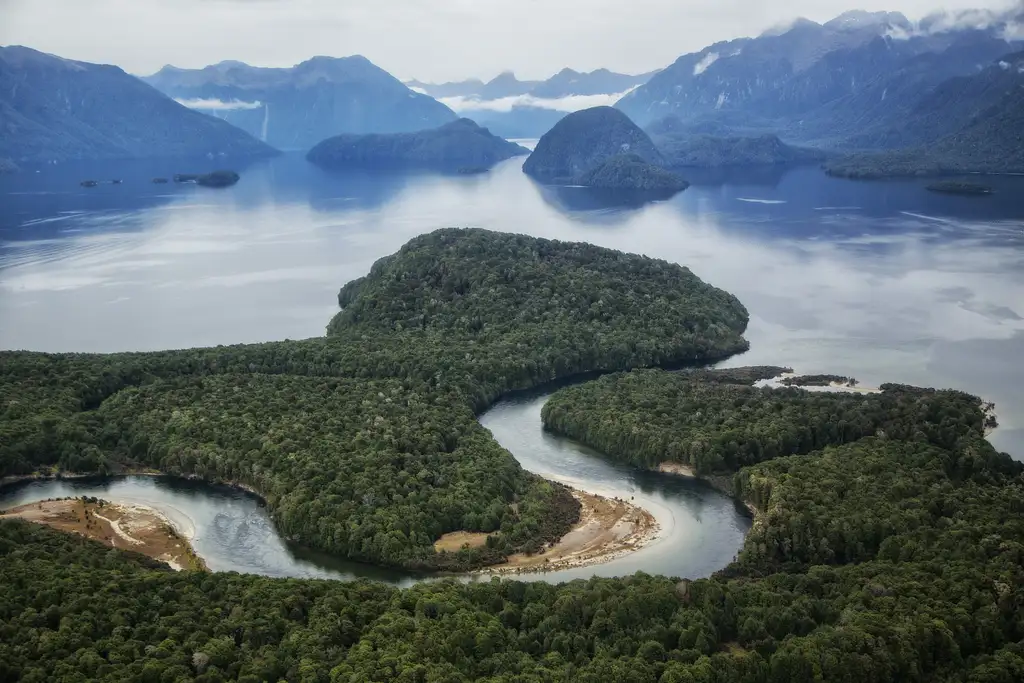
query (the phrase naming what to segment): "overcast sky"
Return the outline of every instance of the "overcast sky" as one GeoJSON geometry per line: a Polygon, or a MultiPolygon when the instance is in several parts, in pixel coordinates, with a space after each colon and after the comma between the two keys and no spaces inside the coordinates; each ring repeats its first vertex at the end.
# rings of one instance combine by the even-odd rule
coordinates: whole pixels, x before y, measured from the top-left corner
{"type": "Polygon", "coordinates": [[[488,78],[505,69],[514,70],[520,78],[545,78],[566,65],[582,71],[605,67],[634,74],[666,66],[680,56],[716,41],[754,34],[800,15],[822,22],[850,8],[900,10],[913,20],[938,9],[997,8],[1024,4],[1024,0],[794,0],[779,3],[759,0],[0,0],[0,45],[20,44],[74,59],[116,64],[135,74],[148,74],[169,63],[184,67],[199,67],[226,59],[236,59],[256,65],[289,66],[317,54],[336,56],[362,54],[399,77],[435,81],[473,77],[488,78]]]}

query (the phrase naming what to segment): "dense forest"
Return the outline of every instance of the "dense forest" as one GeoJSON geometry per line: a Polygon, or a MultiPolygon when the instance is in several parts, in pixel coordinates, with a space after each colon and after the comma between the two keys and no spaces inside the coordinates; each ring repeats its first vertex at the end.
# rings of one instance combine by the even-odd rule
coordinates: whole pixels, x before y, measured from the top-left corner
{"type": "Polygon", "coordinates": [[[579,440],[612,457],[622,458],[637,466],[653,468],[665,460],[692,466],[698,474],[732,473],[743,467],[781,456],[808,453],[829,446],[845,444],[881,433],[892,439],[909,439],[923,434],[941,447],[952,447],[965,429],[981,435],[985,425],[980,400],[962,392],[932,390],[886,384],[880,394],[808,392],[798,388],[756,388],[752,382],[779,374],[782,368],[767,368],[689,372],[649,370],[613,374],[556,392],[542,409],[545,427],[579,440]]]}
{"type": "MultiPolygon", "coordinates": [[[[880,394],[827,393],[753,386],[787,369],[763,368],[618,373],[556,393],[543,412],[546,422],[618,457],[647,467],[669,458],[710,473],[758,512],[738,559],[712,578],[693,580],[642,575],[555,585],[504,580],[428,581],[403,590],[377,583],[279,579],[230,573],[180,572],[142,556],[16,520],[0,523],[0,681],[238,681],[704,683],[876,682],[1014,683],[1024,678],[1024,466],[997,452],[982,438],[985,418],[976,396],[886,384],[880,394]]],[[[265,494],[277,524],[304,543],[361,559],[415,567],[458,568],[496,561],[515,547],[529,548],[565,530],[577,514],[564,490],[525,473],[473,418],[500,394],[580,372],[710,360],[742,349],[746,312],[736,300],[675,265],[591,247],[483,232],[447,230],[419,238],[339,293],[343,309],[322,339],[156,353],[101,355],[0,354],[0,474],[11,475],[52,467],[102,471],[138,465],[246,484],[265,494]],[[487,530],[488,546],[453,556],[434,555],[428,546],[437,534],[457,528],[487,530]]]]}
{"type": "MultiPolygon", "coordinates": [[[[228,573],[173,572],[150,559],[21,522],[0,522],[0,527],[0,667],[0,680],[268,681],[433,682],[743,683],[864,682],[1016,683],[1024,676],[1024,483],[1022,465],[996,453],[981,437],[978,401],[964,394],[888,387],[882,395],[900,414],[869,436],[799,455],[775,457],[740,469],[733,479],[735,493],[760,510],[739,558],[715,577],[693,581],[643,575],[554,585],[493,579],[477,583],[427,582],[405,590],[374,583],[274,579],[228,573]]],[[[689,372],[684,381],[753,393],[729,412],[781,406],[778,424],[818,423],[823,395],[796,389],[752,390],[748,384],[779,369],[689,372]]],[[[654,417],[671,408],[666,392],[622,418],[654,417]]],[[[635,372],[647,385],[679,384],[678,374],[635,372]]],[[[626,384],[625,375],[595,383],[605,391],[626,384]]],[[[727,422],[708,421],[708,438],[716,440],[727,422]]]]}
{"type": "Polygon", "coordinates": [[[498,562],[513,551],[532,551],[565,533],[578,517],[578,505],[567,490],[526,472],[477,422],[474,415],[504,393],[583,372],[672,363],[705,362],[745,349],[746,311],[734,297],[704,283],[682,266],[590,246],[472,230],[444,230],[418,238],[375,265],[369,275],[345,287],[338,296],[343,309],[331,323],[326,338],[166,352],[107,355],[0,353],[0,476],[26,474],[54,467],[74,472],[108,472],[140,467],[251,486],[266,499],[272,518],[285,535],[308,546],[358,560],[423,569],[461,569],[498,562]],[[441,535],[458,529],[491,534],[486,548],[435,554],[432,543],[441,535]]]}

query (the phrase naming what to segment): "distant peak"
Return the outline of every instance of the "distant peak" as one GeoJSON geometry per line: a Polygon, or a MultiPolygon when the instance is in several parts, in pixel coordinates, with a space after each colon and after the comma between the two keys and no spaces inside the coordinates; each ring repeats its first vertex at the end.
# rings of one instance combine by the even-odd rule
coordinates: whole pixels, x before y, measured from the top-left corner
{"type": "Polygon", "coordinates": [[[780,23],[765,30],[761,35],[764,36],[780,36],[796,29],[818,28],[822,25],[803,17],[798,18],[780,23]]]}
{"type": "Polygon", "coordinates": [[[866,28],[873,26],[889,26],[910,27],[910,22],[902,13],[882,11],[870,12],[863,10],[850,10],[825,23],[824,26],[834,29],[847,30],[866,28]]]}
{"type": "Polygon", "coordinates": [[[81,70],[85,68],[86,64],[24,46],[18,45],[0,47],[0,57],[11,63],[27,64],[31,63],[65,67],[74,70],[81,70]]]}
{"type": "Polygon", "coordinates": [[[509,70],[510,71],[504,71],[500,73],[493,79],[488,83],[499,83],[512,81],[513,82],[519,82],[514,72],[509,70]]]}

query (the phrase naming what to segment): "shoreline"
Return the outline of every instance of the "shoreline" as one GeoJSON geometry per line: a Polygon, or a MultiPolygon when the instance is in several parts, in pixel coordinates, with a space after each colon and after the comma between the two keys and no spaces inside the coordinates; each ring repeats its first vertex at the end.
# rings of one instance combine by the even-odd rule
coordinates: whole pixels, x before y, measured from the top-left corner
{"type": "Polygon", "coordinates": [[[857,384],[851,385],[833,381],[826,385],[783,385],[782,380],[804,376],[797,372],[782,373],[775,377],[756,381],[752,386],[759,388],[788,389],[794,388],[812,392],[837,393],[872,394],[879,394],[883,392],[880,388],[864,386],[857,384]]]}
{"type": "Polygon", "coordinates": [[[557,542],[549,545],[540,552],[529,555],[521,553],[509,556],[504,563],[467,572],[471,576],[493,576],[543,573],[599,565],[619,558],[642,548],[658,538],[662,529],[656,518],[646,509],[619,498],[610,498],[572,488],[571,493],[581,504],[580,520],[557,542]]]}
{"type": "Polygon", "coordinates": [[[181,530],[175,522],[159,510],[147,504],[127,501],[109,501],[93,497],[78,497],[46,500],[23,504],[2,512],[0,518],[13,518],[48,526],[63,532],[78,534],[113,548],[138,552],[166,564],[176,571],[189,570],[209,571],[204,559],[196,553],[190,542],[191,535],[181,530]]]}
{"type": "Polygon", "coordinates": [[[746,509],[752,519],[756,520],[761,511],[751,503],[736,496],[728,483],[729,479],[723,475],[714,475],[706,476],[698,475],[691,466],[669,461],[661,462],[657,467],[649,470],[699,482],[706,485],[729,498],[746,509]]]}

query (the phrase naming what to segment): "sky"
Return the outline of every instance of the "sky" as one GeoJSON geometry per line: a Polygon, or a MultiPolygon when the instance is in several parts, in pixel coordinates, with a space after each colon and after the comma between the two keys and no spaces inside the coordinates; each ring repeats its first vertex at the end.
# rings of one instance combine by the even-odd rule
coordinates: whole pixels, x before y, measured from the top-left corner
{"type": "Polygon", "coordinates": [[[134,74],[150,74],[168,63],[193,69],[230,58],[261,66],[290,66],[315,55],[343,56],[360,53],[400,78],[437,82],[475,77],[487,80],[503,70],[513,70],[522,79],[544,79],[566,66],[585,71],[603,67],[626,73],[640,73],[667,66],[682,54],[696,51],[716,41],[757,34],[799,16],[823,22],[849,9],[901,11],[913,20],[941,9],[1024,7],[1024,0],[790,0],[781,3],[756,0],[367,0],[0,0],[0,45],[20,44],[72,59],[115,64],[134,74]]]}

